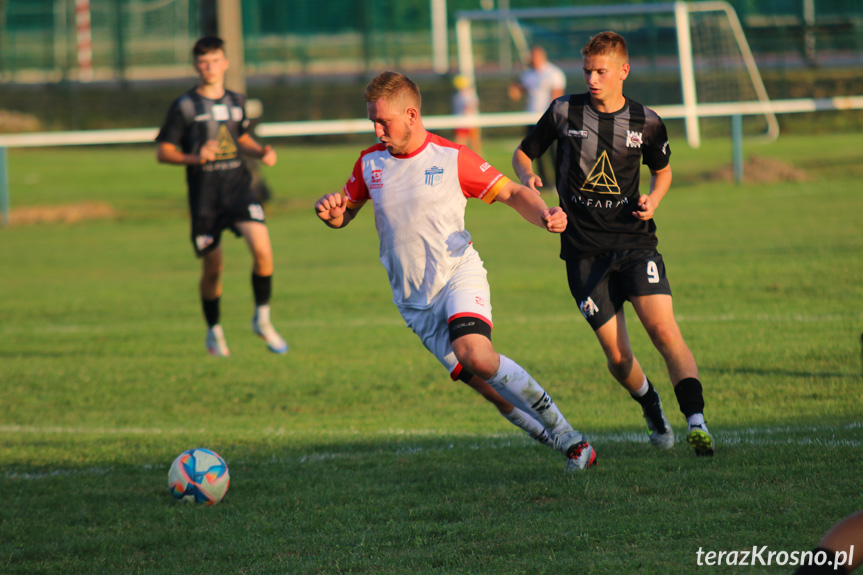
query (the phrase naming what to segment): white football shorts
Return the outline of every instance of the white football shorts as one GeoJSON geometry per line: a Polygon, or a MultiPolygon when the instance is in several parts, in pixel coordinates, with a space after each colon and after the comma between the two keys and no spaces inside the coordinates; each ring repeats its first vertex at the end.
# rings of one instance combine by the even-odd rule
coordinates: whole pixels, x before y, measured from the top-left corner
{"type": "Polygon", "coordinates": [[[406,323],[420,338],[423,344],[441,363],[448,371],[452,379],[456,379],[461,369],[452,349],[449,330],[449,321],[463,317],[478,317],[492,326],[492,308],[490,300],[490,289],[487,278],[487,272],[478,253],[472,247],[467,253],[441,291],[433,298],[431,307],[422,309],[399,307],[400,312],[406,323]]]}

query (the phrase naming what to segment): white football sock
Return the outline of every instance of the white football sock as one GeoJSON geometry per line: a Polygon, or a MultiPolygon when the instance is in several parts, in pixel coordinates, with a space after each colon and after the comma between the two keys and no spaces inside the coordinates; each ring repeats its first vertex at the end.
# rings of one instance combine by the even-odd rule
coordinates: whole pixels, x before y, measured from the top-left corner
{"type": "Polygon", "coordinates": [[[258,324],[265,324],[270,323],[270,307],[269,303],[264,305],[258,306],[257,305],[255,313],[257,320],[258,324]]]}
{"type": "Polygon", "coordinates": [[[535,419],[517,407],[514,407],[513,411],[508,414],[502,414],[506,419],[516,426],[528,433],[535,440],[543,444],[551,446],[553,442],[544,427],[535,419]]]}
{"type": "Polygon", "coordinates": [[[705,424],[705,420],[702,413],[697,413],[688,417],[687,420],[689,427],[696,425],[701,425],[705,424]]]}
{"type": "Polygon", "coordinates": [[[501,354],[499,368],[496,374],[486,382],[499,392],[506,391],[519,398],[521,404],[527,406],[526,412],[540,422],[547,431],[553,435],[573,429],[567,421],[551,398],[539,384],[520,366],[512,360],[501,354]]]}
{"type": "Polygon", "coordinates": [[[642,397],[648,392],[649,388],[649,383],[647,377],[645,376],[642,386],[636,391],[630,393],[635,397],[642,397]]]}

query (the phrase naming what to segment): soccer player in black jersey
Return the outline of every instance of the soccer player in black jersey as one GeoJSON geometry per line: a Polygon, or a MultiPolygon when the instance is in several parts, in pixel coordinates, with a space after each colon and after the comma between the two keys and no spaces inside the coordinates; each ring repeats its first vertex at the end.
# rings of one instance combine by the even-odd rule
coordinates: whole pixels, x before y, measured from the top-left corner
{"type": "Polygon", "coordinates": [[[185,166],[192,228],[192,242],[197,255],[203,263],[199,288],[205,317],[208,327],[206,346],[213,356],[229,356],[229,351],[220,322],[220,298],[222,291],[223,252],[220,242],[222,230],[227,229],[244,238],[253,256],[252,284],[255,304],[252,330],[264,339],[269,349],[276,353],[286,353],[288,346],[271,325],[269,304],[272,287],[273,259],[271,244],[263,209],[251,186],[251,175],[241,159],[240,154],[258,158],[267,166],[273,166],[277,160],[276,152],[269,146],[261,146],[246,130],[248,123],[244,112],[245,96],[225,89],[224,80],[229,63],[225,53],[223,40],[216,37],[205,37],[197,41],[193,49],[194,65],[200,79],[199,85],[174,101],[156,140],[158,144],[157,156],[158,162],[185,166]]]}
{"type": "Polygon", "coordinates": [[[634,357],[625,325],[623,302],[630,301],[653,343],[663,357],[681,410],[688,421],[687,439],[698,455],[713,456],[715,444],[703,416],[704,402],[697,366],[674,318],[671,293],[662,257],[657,251],[656,227],[652,216],[671,185],[670,150],[664,124],[656,113],[623,95],[623,83],[631,69],[625,39],[612,31],[595,35],[582,50],[584,75],[589,92],[558,97],[513,153],[513,168],[523,184],[537,190],[543,182],[532,170],[532,161],[543,154],[553,142],[557,142],[556,167],[557,190],[561,206],[568,214],[568,227],[561,236],[561,258],[565,260],[570,290],[585,318],[594,330],[607,359],[609,371],[642,407],[652,445],[670,449],[674,443],[674,433],[663,411],[659,396],[634,357]],[[639,192],[640,166],[642,162],[651,170],[649,194],[639,192]]]}

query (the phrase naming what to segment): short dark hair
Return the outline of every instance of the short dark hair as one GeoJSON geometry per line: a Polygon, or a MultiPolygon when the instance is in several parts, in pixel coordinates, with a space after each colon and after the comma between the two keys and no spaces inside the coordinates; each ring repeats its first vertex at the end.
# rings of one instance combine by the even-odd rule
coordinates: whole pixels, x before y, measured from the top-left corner
{"type": "Polygon", "coordinates": [[[396,72],[389,71],[385,71],[376,76],[367,86],[365,90],[364,95],[366,102],[374,102],[380,99],[386,99],[390,101],[399,100],[408,105],[415,106],[419,111],[421,108],[421,94],[417,85],[404,75],[396,72]]]}
{"type": "Polygon", "coordinates": [[[224,42],[221,38],[214,36],[207,36],[199,39],[195,44],[192,51],[194,57],[196,58],[203,55],[220,50],[224,52],[224,42]]]}
{"type": "Polygon", "coordinates": [[[581,51],[583,56],[616,54],[620,56],[625,63],[629,61],[627,45],[625,39],[618,33],[611,31],[606,31],[597,34],[591,38],[581,51]]]}

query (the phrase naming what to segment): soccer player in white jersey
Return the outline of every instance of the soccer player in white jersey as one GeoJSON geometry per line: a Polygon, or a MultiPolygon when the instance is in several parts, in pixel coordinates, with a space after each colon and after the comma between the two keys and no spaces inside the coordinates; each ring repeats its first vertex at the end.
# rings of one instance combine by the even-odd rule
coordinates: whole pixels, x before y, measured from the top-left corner
{"type": "Polygon", "coordinates": [[[341,193],[326,194],[315,203],[316,214],[329,228],[344,228],[368,201],[372,202],[380,245],[380,259],[387,271],[395,303],[407,323],[449,372],[452,379],[464,381],[491,402],[507,420],[527,432],[531,437],[563,453],[568,459],[566,470],[586,469],[595,462],[596,452],[583,435],[573,429],[544,389],[518,364],[495,351],[490,340],[492,325],[490,294],[486,271],[463,224],[467,197],[503,202],[518,211],[526,220],[555,234],[566,228],[566,216],[559,206],[549,209],[536,192],[505,177],[471,150],[426,131],[421,118],[421,96],[417,85],[400,73],[383,72],[370,82],[365,91],[368,114],[380,143],[363,151],[341,193]]]}

